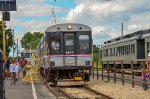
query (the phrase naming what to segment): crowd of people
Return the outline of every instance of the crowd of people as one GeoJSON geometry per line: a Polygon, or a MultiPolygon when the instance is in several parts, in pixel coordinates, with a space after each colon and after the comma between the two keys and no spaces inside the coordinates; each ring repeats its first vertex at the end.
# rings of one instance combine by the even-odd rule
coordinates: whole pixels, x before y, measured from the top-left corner
{"type": "Polygon", "coordinates": [[[5,62],[3,62],[4,72],[5,76],[7,79],[11,79],[11,84],[15,83],[14,84],[15,84],[16,81],[20,78],[20,72],[23,74],[25,74],[23,69],[27,63],[28,62],[24,57],[24,55],[20,60],[18,63],[16,60],[11,60],[9,59],[5,62]]]}

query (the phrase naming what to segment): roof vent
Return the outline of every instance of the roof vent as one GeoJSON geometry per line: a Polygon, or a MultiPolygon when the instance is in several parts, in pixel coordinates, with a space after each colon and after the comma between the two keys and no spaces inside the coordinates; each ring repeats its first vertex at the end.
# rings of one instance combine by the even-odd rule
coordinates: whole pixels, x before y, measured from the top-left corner
{"type": "Polygon", "coordinates": [[[83,29],[81,28],[83,27],[79,27],[79,30],[83,29]]]}
{"type": "Polygon", "coordinates": [[[60,27],[57,27],[58,30],[60,30],[60,27]]]}

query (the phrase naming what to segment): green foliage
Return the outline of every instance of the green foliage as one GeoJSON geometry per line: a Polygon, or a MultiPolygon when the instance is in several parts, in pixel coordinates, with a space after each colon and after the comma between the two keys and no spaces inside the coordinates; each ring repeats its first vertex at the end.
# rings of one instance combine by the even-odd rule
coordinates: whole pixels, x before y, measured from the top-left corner
{"type": "MultiPolygon", "coordinates": [[[[5,26],[6,40],[6,56],[9,56],[9,52],[11,51],[10,47],[11,48],[13,44],[13,34],[11,29],[9,28],[8,30],[6,24],[5,26]]],[[[3,49],[3,39],[2,26],[2,21],[0,21],[0,49],[3,49]]]]}
{"type": "Polygon", "coordinates": [[[31,49],[37,49],[35,48],[39,45],[38,44],[40,41],[43,35],[43,33],[38,32],[30,33],[32,32],[29,32],[25,33],[20,42],[21,42],[21,46],[26,49],[30,49],[30,45],[31,47],[31,49]]]}
{"type": "Polygon", "coordinates": [[[93,61],[99,61],[99,57],[101,61],[101,49],[99,49],[99,47],[96,46],[96,45],[93,45],[93,61]],[[99,51],[100,51],[100,54],[99,54],[99,51]],[[100,55],[100,56],[99,56],[100,55]]]}

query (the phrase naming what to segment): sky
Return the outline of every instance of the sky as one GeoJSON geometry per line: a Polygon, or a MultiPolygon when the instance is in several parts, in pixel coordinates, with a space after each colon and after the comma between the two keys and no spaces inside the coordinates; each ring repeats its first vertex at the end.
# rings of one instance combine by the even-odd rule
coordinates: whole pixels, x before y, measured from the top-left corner
{"type": "MultiPolygon", "coordinates": [[[[43,32],[47,29],[46,28],[54,24],[54,19],[52,16],[52,8],[54,8],[54,12],[55,11],[57,24],[62,23],[79,23],[87,25],[91,27],[92,29],[93,38],[94,44],[98,45],[102,45],[106,40],[117,37],[121,36],[121,24],[123,21],[124,25],[124,35],[127,34],[135,32],[141,30],[150,28],[150,4],[149,0],[55,0],[42,0],[17,0],[17,11],[13,12],[11,12],[11,21],[7,23],[8,27],[10,28],[14,28],[15,32],[15,39],[17,39],[17,37],[20,41],[21,39],[26,32],[43,32]]],[[[20,43],[19,44],[19,50],[23,50],[20,43]]]]}

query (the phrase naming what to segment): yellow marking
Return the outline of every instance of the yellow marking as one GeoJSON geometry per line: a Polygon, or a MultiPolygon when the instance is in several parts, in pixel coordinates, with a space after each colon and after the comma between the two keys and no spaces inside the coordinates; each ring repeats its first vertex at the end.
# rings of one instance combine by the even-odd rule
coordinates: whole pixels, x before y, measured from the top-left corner
{"type": "Polygon", "coordinates": [[[82,80],[82,77],[74,77],[74,80],[82,80]]]}

